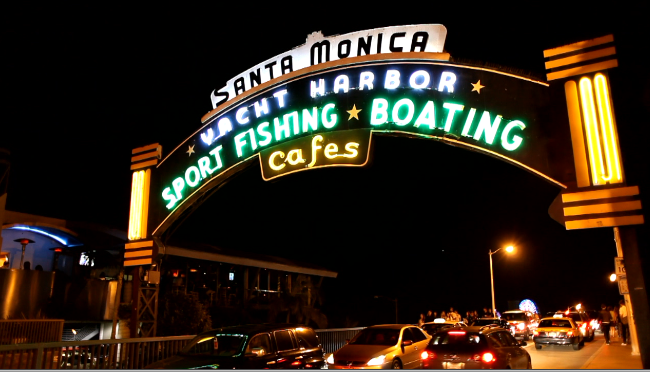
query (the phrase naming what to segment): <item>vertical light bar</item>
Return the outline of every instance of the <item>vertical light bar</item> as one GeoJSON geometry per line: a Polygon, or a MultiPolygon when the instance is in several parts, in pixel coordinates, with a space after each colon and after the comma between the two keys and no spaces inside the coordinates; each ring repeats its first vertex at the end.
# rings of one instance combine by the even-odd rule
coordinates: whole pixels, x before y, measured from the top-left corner
{"type": "Polygon", "coordinates": [[[130,216],[129,221],[129,229],[128,236],[129,240],[136,240],[142,238],[142,230],[143,198],[145,182],[145,171],[141,170],[133,173],[130,216]]]}
{"type": "Polygon", "coordinates": [[[585,127],[587,134],[587,138],[593,185],[602,185],[601,178],[604,172],[604,166],[602,156],[602,151],[600,145],[600,140],[598,130],[598,120],[596,116],[595,104],[593,96],[593,90],[591,80],[584,76],[580,81],[580,87],[581,101],[583,112],[583,116],[585,123],[585,127]]]}
{"type": "Polygon", "coordinates": [[[578,187],[586,187],[591,186],[585,148],[583,125],[580,112],[580,106],[576,81],[570,80],[565,83],[565,93],[569,118],[570,129],[574,159],[574,163],[576,171],[576,179],[578,187]]]}
{"type": "Polygon", "coordinates": [[[141,213],[140,220],[141,218],[140,232],[141,238],[145,238],[147,233],[148,207],[150,186],[151,168],[145,170],[143,174],[142,191],[141,213]]]}
{"type": "Polygon", "coordinates": [[[618,150],[617,135],[612,114],[611,103],[609,97],[609,90],[606,78],[602,73],[597,73],[594,80],[595,85],[597,102],[604,146],[608,171],[608,177],[603,179],[612,183],[618,183],[622,182],[621,169],[618,150]]]}

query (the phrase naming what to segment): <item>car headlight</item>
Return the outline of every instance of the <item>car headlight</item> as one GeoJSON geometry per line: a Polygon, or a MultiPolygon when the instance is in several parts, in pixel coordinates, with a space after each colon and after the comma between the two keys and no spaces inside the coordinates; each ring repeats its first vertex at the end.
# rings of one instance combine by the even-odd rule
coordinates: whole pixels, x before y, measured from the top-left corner
{"type": "Polygon", "coordinates": [[[385,359],[385,355],[382,355],[371,359],[367,364],[369,366],[381,365],[384,363],[385,359]]]}
{"type": "Polygon", "coordinates": [[[330,354],[327,358],[326,360],[328,364],[334,364],[334,359],[333,354],[330,354]]]}

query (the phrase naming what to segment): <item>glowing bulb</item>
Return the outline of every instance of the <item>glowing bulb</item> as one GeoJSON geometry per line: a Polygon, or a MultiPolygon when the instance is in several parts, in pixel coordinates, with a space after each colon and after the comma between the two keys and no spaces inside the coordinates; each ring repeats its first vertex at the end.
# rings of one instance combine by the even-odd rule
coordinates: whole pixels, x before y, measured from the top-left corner
{"type": "Polygon", "coordinates": [[[512,246],[508,246],[506,249],[507,252],[512,253],[514,251],[514,247],[512,246]]]}
{"type": "Polygon", "coordinates": [[[615,282],[617,279],[617,275],[615,274],[611,274],[609,278],[611,282],[615,282]]]}

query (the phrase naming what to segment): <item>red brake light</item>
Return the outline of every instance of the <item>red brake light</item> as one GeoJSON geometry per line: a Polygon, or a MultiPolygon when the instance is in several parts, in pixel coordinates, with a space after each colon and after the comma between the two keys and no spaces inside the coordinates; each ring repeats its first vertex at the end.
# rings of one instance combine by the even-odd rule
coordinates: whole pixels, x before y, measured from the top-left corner
{"type": "Polygon", "coordinates": [[[483,354],[481,358],[484,362],[490,363],[495,361],[496,360],[495,356],[491,353],[489,352],[487,352],[483,354]]]}
{"type": "Polygon", "coordinates": [[[464,335],[467,333],[464,331],[449,331],[448,334],[453,335],[464,335]]]}
{"type": "Polygon", "coordinates": [[[431,359],[435,359],[436,357],[435,353],[431,352],[423,351],[421,354],[421,358],[422,360],[431,359]]]}
{"type": "Polygon", "coordinates": [[[301,361],[295,361],[290,364],[292,365],[300,365],[301,363],[301,361]]]}
{"type": "Polygon", "coordinates": [[[573,337],[573,331],[568,331],[567,333],[567,337],[573,337]]]}
{"type": "Polygon", "coordinates": [[[587,322],[583,323],[581,327],[584,328],[588,327],[587,326],[587,323],[585,323],[587,322]]]}
{"type": "Polygon", "coordinates": [[[537,330],[533,330],[533,336],[539,336],[539,332],[537,330]]]}

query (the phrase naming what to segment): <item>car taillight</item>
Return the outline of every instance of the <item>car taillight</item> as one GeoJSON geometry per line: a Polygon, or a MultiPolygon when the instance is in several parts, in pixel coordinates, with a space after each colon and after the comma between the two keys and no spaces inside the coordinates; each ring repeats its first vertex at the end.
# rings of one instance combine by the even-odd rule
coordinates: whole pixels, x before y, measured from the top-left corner
{"type": "Polygon", "coordinates": [[[536,330],[533,331],[533,336],[539,336],[539,332],[536,330]]]}
{"type": "Polygon", "coordinates": [[[482,361],[489,363],[493,362],[496,360],[495,356],[491,353],[489,352],[485,352],[481,357],[482,361]]]}
{"type": "Polygon", "coordinates": [[[432,352],[424,351],[421,354],[421,359],[424,360],[430,359],[434,359],[436,358],[436,354],[432,352]]]}
{"type": "Polygon", "coordinates": [[[573,337],[573,331],[568,331],[566,334],[567,337],[573,337]]]}
{"type": "Polygon", "coordinates": [[[449,331],[448,334],[451,335],[464,335],[467,333],[464,331],[449,331]]]}
{"type": "Polygon", "coordinates": [[[525,323],[519,323],[518,325],[517,323],[517,328],[520,330],[524,330],[525,328],[525,323]]]}
{"type": "Polygon", "coordinates": [[[585,329],[586,329],[587,325],[586,321],[585,323],[583,323],[581,327],[585,329]]]}

